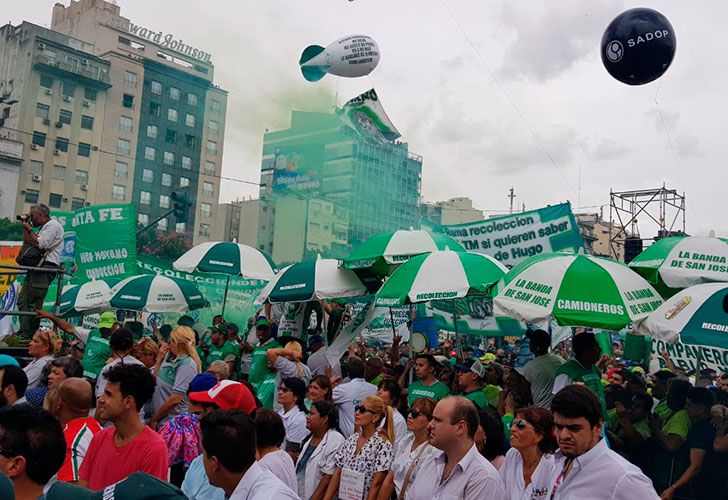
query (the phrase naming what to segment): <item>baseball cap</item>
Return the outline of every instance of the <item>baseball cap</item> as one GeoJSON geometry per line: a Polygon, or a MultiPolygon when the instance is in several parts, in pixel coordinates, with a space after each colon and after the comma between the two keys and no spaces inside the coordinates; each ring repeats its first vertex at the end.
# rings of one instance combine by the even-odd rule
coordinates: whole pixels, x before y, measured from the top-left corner
{"type": "Polygon", "coordinates": [[[188,397],[192,401],[200,403],[212,403],[224,410],[239,409],[249,414],[256,408],[255,398],[247,387],[239,382],[228,380],[223,380],[207,391],[191,392],[188,397]]]}
{"type": "Polygon", "coordinates": [[[469,370],[479,376],[477,377],[484,378],[485,376],[486,370],[486,366],[476,360],[472,365],[469,370]]]}
{"type": "Polygon", "coordinates": [[[210,326],[208,329],[212,332],[217,332],[226,335],[230,332],[229,328],[226,324],[222,323],[221,323],[216,326],[210,326]]]}
{"type": "MultiPolygon", "coordinates": [[[[126,478],[99,491],[92,491],[61,481],[55,481],[44,498],[48,500],[154,500],[177,499],[187,499],[180,489],[167,482],[142,472],[135,472],[126,478]]],[[[2,499],[9,498],[3,494],[2,499]]]]}
{"type": "Polygon", "coordinates": [[[178,319],[177,324],[179,326],[184,326],[191,327],[195,324],[194,318],[188,315],[183,315],[178,319]]]}
{"type": "Polygon", "coordinates": [[[107,311],[100,314],[98,326],[100,328],[111,328],[117,321],[116,315],[114,311],[107,311]]]}
{"type": "Polygon", "coordinates": [[[0,354],[0,367],[8,366],[10,365],[19,367],[19,363],[18,362],[14,357],[4,354],[0,354]]]}
{"type": "Polygon", "coordinates": [[[496,355],[492,353],[485,353],[485,354],[478,358],[483,363],[488,363],[496,361],[496,355]]]}
{"type": "Polygon", "coordinates": [[[269,328],[270,326],[269,320],[262,318],[258,320],[257,319],[256,325],[255,323],[256,328],[262,327],[269,328]]]}
{"type": "Polygon", "coordinates": [[[213,374],[208,372],[204,372],[196,375],[191,381],[189,385],[189,392],[200,392],[207,391],[213,387],[218,383],[217,377],[213,374]]]}

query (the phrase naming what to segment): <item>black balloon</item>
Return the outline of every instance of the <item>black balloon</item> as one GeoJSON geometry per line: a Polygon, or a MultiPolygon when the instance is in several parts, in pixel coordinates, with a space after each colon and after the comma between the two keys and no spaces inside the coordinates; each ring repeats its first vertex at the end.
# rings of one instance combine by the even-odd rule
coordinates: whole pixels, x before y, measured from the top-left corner
{"type": "Polygon", "coordinates": [[[676,48],[676,40],[673,28],[667,18],[657,11],[646,8],[635,8],[624,12],[615,18],[607,27],[601,41],[601,58],[606,69],[617,80],[630,85],[640,85],[648,83],[662,76],[672,62],[676,48]]]}

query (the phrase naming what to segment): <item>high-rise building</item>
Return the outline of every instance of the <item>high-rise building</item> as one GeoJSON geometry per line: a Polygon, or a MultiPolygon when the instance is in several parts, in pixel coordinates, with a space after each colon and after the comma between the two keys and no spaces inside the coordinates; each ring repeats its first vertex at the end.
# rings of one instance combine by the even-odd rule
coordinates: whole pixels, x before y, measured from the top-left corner
{"type": "Polygon", "coordinates": [[[209,240],[218,198],[228,94],[213,83],[214,70],[210,55],[168,32],[152,31],[121,16],[119,6],[104,0],[71,0],[69,7],[59,3],[54,6],[50,30],[27,23],[0,28],[0,90],[19,102],[10,108],[2,134],[23,142],[26,147],[19,180],[18,212],[39,201],[58,209],[71,210],[87,204],[135,202],[140,223],[147,224],[171,210],[171,193],[184,190],[191,204],[184,224],[170,216],[161,220],[157,229],[184,232],[196,243],[209,240]]]}
{"type": "MultiPolygon", "coordinates": [[[[609,257],[619,261],[624,261],[624,245],[610,245],[610,222],[603,219],[601,213],[583,213],[581,214],[575,214],[576,221],[583,238],[587,252],[598,256],[609,257]]],[[[612,225],[612,232],[616,232],[621,229],[618,225],[612,225]]]]}
{"type": "Polygon", "coordinates": [[[257,242],[258,236],[259,218],[261,203],[259,199],[248,199],[235,201],[225,204],[221,204],[217,206],[216,218],[214,229],[212,236],[215,240],[224,241],[233,241],[254,247],[258,246],[257,242]]]}
{"type": "Polygon", "coordinates": [[[261,204],[258,241],[260,249],[270,253],[277,263],[283,264],[317,256],[344,257],[355,246],[377,233],[412,227],[419,224],[418,200],[420,196],[422,157],[409,152],[407,143],[382,141],[366,138],[345,124],[338,115],[293,111],[289,129],[265,133],[264,138],[260,194],[261,204]]]}
{"type": "Polygon", "coordinates": [[[437,224],[445,225],[469,223],[484,220],[483,210],[474,209],[472,200],[467,197],[457,197],[444,201],[440,201],[432,203],[424,203],[420,205],[420,209],[421,217],[437,224]]]}

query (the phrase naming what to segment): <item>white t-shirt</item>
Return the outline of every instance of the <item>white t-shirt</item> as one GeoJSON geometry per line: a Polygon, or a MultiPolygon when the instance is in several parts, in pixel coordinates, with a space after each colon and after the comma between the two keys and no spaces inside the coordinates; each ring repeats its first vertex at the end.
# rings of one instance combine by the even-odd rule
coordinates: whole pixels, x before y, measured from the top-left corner
{"type": "Polygon", "coordinates": [[[44,262],[52,263],[58,265],[60,262],[61,249],[64,236],[64,231],[62,225],[55,220],[51,219],[41,227],[37,235],[38,245],[39,249],[47,252],[44,262]]]}
{"type": "Polygon", "coordinates": [[[377,394],[377,387],[361,378],[355,378],[349,382],[341,384],[333,388],[333,402],[339,410],[339,421],[342,434],[347,438],[354,433],[354,407],[358,405],[362,400],[368,396],[373,396],[377,394]]]}
{"type": "Polygon", "coordinates": [[[550,490],[551,483],[553,478],[559,471],[554,472],[554,456],[551,454],[544,454],[538,464],[531,477],[531,481],[529,485],[524,484],[523,471],[523,463],[521,454],[517,449],[511,448],[506,454],[504,464],[499,468],[499,473],[505,485],[506,498],[510,500],[529,500],[533,498],[545,499],[550,490]]]}
{"type": "Polygon", "coordinates": [[[145,366],[143,363],[130,354],[129,354],[121,358],[115,358],[109,362],[102,368],[96,383],[95,394],[97,400],[103,393],[108,380],[105,374],[113,367],[123,362],[124,364],[145,366]]]}
{"type": "Polygon", "coordinates": [[[269,471],[262,468],[259,462],[255,462],[246,472],[228,499],[231,500],[300,500],[296,492],[281,482],[281,479],[269,471]]]}
{"type": "Polygon", "coordinates": [[[270,472],[293,491],[297,491],[298,486],[295,471],[294,463],[290,455],[282,449],[267,454],[258,461],[258,464],[261,468],[270,472]]]}
{"type": "Polygon", "coordinates": [[[399,497],[406,476],[412,464],[415,464],[410,475],[408,486],[408,490],[415,480],[421,464],[432,455],[441,451],[429,445],[427,441],[423,443],[414,450],[411,449],[414,439],[414,435],[410,434],[401,440],[399,444],[395,446],[395,455],[391,470],[394,476],[395,491],[399,497]]]}
{"type": "Polygon", "coordinates": [[[292,409],[286,412],[282,409],[277,412],[281,415],[286,433],[286,439],[284,443],[284,449],[287,443],[295,443],[300,445],[308,434],[310,433],[306,427],[306,416],[296,405],[292,409]]]}

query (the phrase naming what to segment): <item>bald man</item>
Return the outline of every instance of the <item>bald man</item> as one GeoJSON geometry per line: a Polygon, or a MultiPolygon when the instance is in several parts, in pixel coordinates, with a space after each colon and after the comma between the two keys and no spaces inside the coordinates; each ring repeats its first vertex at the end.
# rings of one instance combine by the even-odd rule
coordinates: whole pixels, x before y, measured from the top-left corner
{"type": "Polygon", "coordinates": [[[91,384],[87,380],[80,378],[68,378],[59,385],[50,402],[51,410],[62,424],[67,447],[64,464],[58,472],[57,479],[66,482],[75,482],[79,480],[78,471],[93,436],[101,430],[99,423],[89,415],[93,402],[93,392],[91,384]]]}

